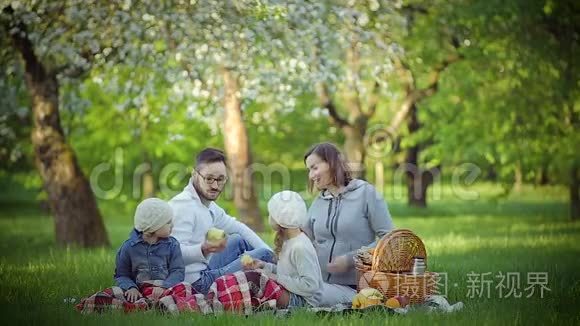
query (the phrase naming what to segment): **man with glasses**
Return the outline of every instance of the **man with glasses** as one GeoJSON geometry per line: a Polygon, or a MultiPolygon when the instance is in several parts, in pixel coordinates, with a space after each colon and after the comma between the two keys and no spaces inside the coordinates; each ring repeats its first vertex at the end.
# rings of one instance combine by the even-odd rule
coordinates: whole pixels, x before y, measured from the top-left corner
{"type": "Polygon", "coordinates": [[[169,201],[174,213],[172,236],[180,242],[181,250],[186,267],[185,272],[185,281],[191,283],[196,291],[206,294],[214,280],[221,276],[242,270],[241,255],[245,253],[256,259],[272,262],[273,253],[270,247],[254,232],[244,224],[231,217],[219,206],[215,202],[223,190],[228,179],[226,161],[224,153],[216,149],[208,148],[201,151],[196,158],[196,163],[190,181],[183,191],[169,201]],[[206,234],[211,227],[222,229],[228,234],[227,242],[215,246],[206,240],[206,234]]]}

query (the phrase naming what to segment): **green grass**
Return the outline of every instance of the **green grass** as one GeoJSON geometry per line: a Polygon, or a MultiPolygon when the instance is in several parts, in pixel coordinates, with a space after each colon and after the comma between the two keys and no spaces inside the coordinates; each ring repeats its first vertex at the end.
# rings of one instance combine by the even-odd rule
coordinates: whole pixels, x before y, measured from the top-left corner
{"type": "MultiPolygon", "coordinates": [[[[377,313],[360,316],[321,317],[302,312],[283,320],[293,325],[307,325],[313,323],[333,325],[433,324],[580,324],[580,258],[580,223],[568,222],[565,190],[556,187],[546,188],[525,187],[524,192],[504,198],[497,198],[502,189],[493,185],[486,184],[477,187],[481,197],[474,201],[460,201],[444,188],[441,198],[432,200],[428,209],[409,209],[401,199],[395,199],[386,191],[391,212],[397,227],[411,228],[423,239],[427,248],[429,269],[448,273],[448,297],[451,302],[462,301],[466,305],[462,311],[451,314],[416,312],[403,316],[395,316],[377,313]],[[527,272],[548,272],[548,290],[541,299],[537,292],[529,299],[525,290],[522,298],[501,298],[495,287],[499,280],[494,279],[488,296],[468,298],[469,284],[467,275],[472,272],[479,273],[490,272],[492,277],[509,272],[521,273],[520,290],[527,286],[527,272]]],[[[127,315],[116,313],[86,316],[78,314],[71,305],[64,302],[65,298],[81,298],[111,285],[115,250],[125,238],[131,228],[131,215],[119,213],[114,202],[101,203],[113,248],[88,250],[55,247],[52,219],[33,202],[11,200],[0,202],[0,286],[0,306],[5,320],[29,324],[185,324],[213,323],[225,325],[252,324],[274,325],[280,323],[280,319],[269,316],[253,316],[248,318],[230,315],[215,317],[186,314],[174,317],[149,312],[127,315]]],[[[267,241],[272,242],[272,234],[264,234],[267,241]]]]}

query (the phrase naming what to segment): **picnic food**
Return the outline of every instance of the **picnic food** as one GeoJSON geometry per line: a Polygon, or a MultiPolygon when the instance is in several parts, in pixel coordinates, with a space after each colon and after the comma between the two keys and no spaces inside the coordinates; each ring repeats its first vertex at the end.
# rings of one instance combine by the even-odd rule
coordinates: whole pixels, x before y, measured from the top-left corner
{"type": "Polygon", "coordinates": [[[213,245],[219,245],[221,241],[223,241],[224,240],[226,236],[225,231],[217,228],[210,228],[208,232],[207,233],[206,238],[209,243],[213,245]]]}
{"type": "Polygon", "coordinates": [[[359,294],[357,294],[353,297],[352,304],[352,308],[355,309],[360,309],[364,307],[362,306],[366,304],[366,298],[363,296],[359,294]]]}
{"type": "Polygon", "coordinates": [[[382,294],[377,290],[373,288],[365,288],[355,295],[352,302],[352,308],[356,309],[360,309],[368,307],[373,305],[377,305],[382,304],[384,298],[382,294]]]}
{"type": "Polygon", "coordinates": [[[252,265],[253,261],[253,259],[250,255],[246,254],[244,254],[241,258],[241,262],[243,266],[248,266],[252,265]]]}
{"type": "Polygon", "coordinates": [[[427,271],[427,252],[421,239],[409,229],[396,229],[381,237],[372,253],[372,262],[370,266],[362,261],[366,255],[363,251],[355,257],[355,267],[359,277],[357,288],[361,289],[369,287],[378,289],[387,298],[395,297],[401,293],[414,292],[409,298],[411,304],[423,303],[427,297],[437,293],[440,277],[438,273],[427,271]],[[422,259],[422,264],[417,264],[418,268],[414,270],[414,258],[422,259]]]}
{"type": "Polygon", "coordinates": [[[401,308],[407,306],[409,303],[409,298],[405,296],[394,296],[396,297],[389,298],[386,302],[386,306],[393,309],[397,308],[401,308]]]}

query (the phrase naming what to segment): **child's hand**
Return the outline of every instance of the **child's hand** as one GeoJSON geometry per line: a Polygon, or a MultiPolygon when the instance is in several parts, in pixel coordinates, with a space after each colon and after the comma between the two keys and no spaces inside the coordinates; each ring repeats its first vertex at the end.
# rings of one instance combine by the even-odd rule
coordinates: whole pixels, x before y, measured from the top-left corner
{"type": "Polygon", "coordinates": [[[242,264],[244,270],[248,270],[263,269],[265,266],[265,262],[258,259],[253,259],[252,263],[248,264],[242,264]]]}
{"type": "Polygon", "coordinates": [[[140,298],[142,297],[142,296],[138,289],[133,287],[126,291],[124,294],[126,298],[129,302],[134,302],[140,298]]]}

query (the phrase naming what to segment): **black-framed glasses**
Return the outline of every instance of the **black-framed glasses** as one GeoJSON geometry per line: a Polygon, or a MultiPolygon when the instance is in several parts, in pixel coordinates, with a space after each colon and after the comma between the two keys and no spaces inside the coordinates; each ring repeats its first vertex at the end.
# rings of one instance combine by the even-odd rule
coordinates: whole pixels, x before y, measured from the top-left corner
{"type": "Polygon", "coordinates": [[[227,182],[228,178],[227,176],[221,176],[217,178],[212,177],[208,177],[200,173],[198,170],[194,169],[197,174],[202,177],[202,178],[206,184],[210,185],[214,183],[215,181],[220,186],[222,186],[227,182]]]}

